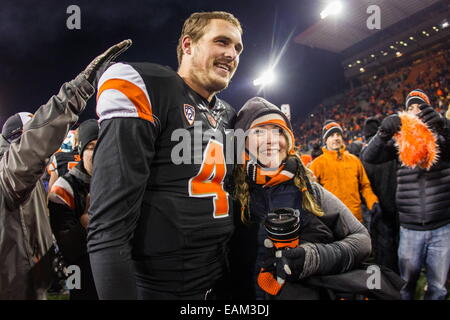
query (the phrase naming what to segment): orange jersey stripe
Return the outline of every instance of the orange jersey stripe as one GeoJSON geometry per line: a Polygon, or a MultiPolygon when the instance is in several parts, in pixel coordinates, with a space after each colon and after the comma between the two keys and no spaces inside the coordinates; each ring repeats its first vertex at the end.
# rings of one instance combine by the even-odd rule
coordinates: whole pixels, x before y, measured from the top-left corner
{"type": "Polygon", "coordinates": [[[151,122],[154,122],[151,105],[150,102],[145,94],[142,89],[137,86],[131,82],[126,80],[120,79],[111,79],[104,82],[98,91],[97,100],[104,91],[109,89],[113,89],[119,91],[125,95],[134,105],[140,118],[147,120],[151,122]]]}
{"type": "Polygon", "coordinates": [[[74,199],[68,191],[63,188],[56,185],[53,185],[51,192],[55,194],[67,204],[71,209],[75,209],[75,203],[74,199]]]}

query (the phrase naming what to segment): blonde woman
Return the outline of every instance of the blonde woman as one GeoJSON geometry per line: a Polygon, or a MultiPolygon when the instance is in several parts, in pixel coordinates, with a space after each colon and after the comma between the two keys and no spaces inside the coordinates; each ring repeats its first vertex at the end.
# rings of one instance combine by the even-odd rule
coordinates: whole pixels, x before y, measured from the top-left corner
{"type": "MultiPolygon", "coordinates": [[[[257,97],[249,100],[238,113],[235,129],[241,129],[246,132],[246,138],[238,148],[238,155],[242,161],[235,168],[234,178],[235,186],[234,194],[240,205],[240,210],[235,211],[235,231],[231,244],[231,269],[234,297],[238,299],[264,299],[269,298],[267,287],[263,291],[257,281],[262,269],[271,267],[279,287],[272,293],[290,299],[301,298],[282,291],[285,282],[297,282],[312,275],[343,274],[358,265],[369,256],[371,249],[370,236],[365,228],[342,202],[318,184],[312,182],[311,173],[303,165],[298,154],[294,150],[294,138],[289,121],[278,107],[261,98],[257,97]],[[274,250],[272,242],[267,240],[268,236],[263,224],[268,214],[278,208],[290,208],[299,213],[300,226],[299,233],[300,239],[298,247],[288,250],[274,250]]],[[[314,299],[319,298],[316,292],[304,290],[302,299],[314,299]]]]}

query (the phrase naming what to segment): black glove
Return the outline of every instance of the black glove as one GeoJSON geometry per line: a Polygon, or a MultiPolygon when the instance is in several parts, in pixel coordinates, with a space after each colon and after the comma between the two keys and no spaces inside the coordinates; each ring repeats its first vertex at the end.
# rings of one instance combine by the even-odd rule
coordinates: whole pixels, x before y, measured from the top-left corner
{"type": "Polygon", "coordinates": [[[265,249],[264,250],[262,257],[262,262],[261,267],[267,270],[274,270],[275,262],[276,258],[275,257],[275,252],[276,250],[274,246],[272,241],[269,239],[265,239],[264,244],[265,249]]]}
{"type": "Polygon", "coordinates": [[[269,239],[265,239],[264,243],[265,249],[263,253],[261,268],[257,278],[257,282],[260,288],[264,291],[273,296],[276,296],[280,291],[285,282],[284,278],[277,277],[277,272],[275,252],[275,248],[272,241],[269,239]]]}
{"type": "Polygon", "coordinates": [[[277,259],[276,262],[277,278],[289,280],[299,280],[301,274],[303,270],[305,259],[305,249],[301,247],[291,248],[293,249],[288,248],[283,250],[276,251],[275,255],[277,259]]]}
{"type": "Polygon", "coordinates": [[[401,127],[401,120],[400,118],[396,113],[385,118],[382,122],[379,129],[379,135],[382,140],[387,141],[391,139],[393,135],[399,131],[401,127]]]}
{"type": "Polygon", "coordinates": [[[90,63],[82,73],[86,78],[92,85],[92,86],[96,87],[99,78],[97,75],[97,73],[102,66],[108,64],[118,56],[128,49],[132,45],[132,41],[129,39],[114,45],[98,56],[90,63]]]}
{"type": "Polygon", "coordinates": [[[422,104],[418,107],[421,111],[418,115],[419,118],[431,129],[439,133],[441,133],[444,128],[446,124],[446,122],[443,116],[432,108],[429,104],[422,104]]]}
{"type": "Polygon", "coordinates": [[[367,226],[366,226],[370,234],[373,236],[374,232],[376,232],[377,228],[378,228],[380,219],[382,219],[382,211],[380,206],[379,203],[375,203],[372,208],[369,212],[370,216],[369,221],[367,226]]]}
{"type": "Polygon", "coordinates": [[[374,203],[371,210],[370,211],[371,214],[373,215],[377,215],[382,214],[382,211],[380,206],[378,202],[377,202],[375,203],[374,203]]]}
{"type": "Polygon", "coordinates": [[[60,282],[67,280],[66,269],[68,266],[58,247],[55,244],[53,248],[54,252],[54,257],[52,261],[52,266],[55,277],[56,275],[56,279],[59,283],[60,282]]]}

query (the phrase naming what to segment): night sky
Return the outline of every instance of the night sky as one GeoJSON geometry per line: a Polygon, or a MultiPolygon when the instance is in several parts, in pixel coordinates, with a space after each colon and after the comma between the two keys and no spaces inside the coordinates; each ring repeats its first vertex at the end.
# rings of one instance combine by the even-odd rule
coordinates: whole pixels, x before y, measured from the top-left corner
{"type": "MultiPolygon", "coordinates": [[[[226,1],[204,0],[94,1],[64,0],[42,1],[2,0],[0,8],[0,127],[11,114],[21,111],[33,112],[57,92],[61,84],[73,78],[97,55],[116,42],[129,38],[133,40],[133,46],[118,60],[129,61],[147,61],[177,68],[176,47],[183,22],[192,12],[220,10],[231,12],[240,20],[244,30],[243,42],[244,48],[239,67],[229,88],[220,93],[220,97],[226,100],[237,110],[250,98],[256,95],[258,90],[251,83],[278,53],[287,41],[286,49],[276,68],[277,83],[259,94],[277,105],[285,103],[291,104],[294,120],[299,120],[325,97],[343,88],[343,72],[338,55],[315,49],[306,48],[294,43],[289,37],[291,33],[295,36],[318,20],[324,1],[314,0],[255,0],[226,1]],[[70,14],[65,12],[70,5],[78,5],[81,10],[81,30],[69,30],[65,24],[70,14]]],[[[95,117],[95,98],[89,103],[81,119],[95,117]]]]}

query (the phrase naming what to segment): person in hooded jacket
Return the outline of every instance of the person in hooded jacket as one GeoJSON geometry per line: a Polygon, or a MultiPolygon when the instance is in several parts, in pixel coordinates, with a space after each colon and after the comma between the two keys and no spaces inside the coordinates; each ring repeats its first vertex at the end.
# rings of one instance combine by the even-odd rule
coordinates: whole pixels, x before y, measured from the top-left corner
{"type": "Polygon", "coordinates": [[[72,265],[77,265],[80,269],[80,287],[69,289],[69,295],[71,300],[96,300],[98,299],[87,250],[87,235],[88,215],[87,211],[90,204],[89,198],[90,184],[93,168],[93,163],[92,158],[94,150],[98,137],[99,127],[96,119],[89,119],[80,124],[79,129],[79,141],[78,150],[82,160],[73,168],[64,175],[56,180],[49,193],[49,199],[50,223],[59,248],[66,263],[72,265]]]}
{"type": "Polygon", "coordinates": [[[98,71],[131,45],[131,40],[126,40],[108,49],[97,57],[73,80],[62,85],[58,94],[51,97],[49,101],[38,109],[32,118],[24,124],[15,116],[15,126],[4,126],[0,139],[0,299],[46,299],[46,291],[52,282],[54,253],[52,246],[54,241],[49,222],[47,206],[47,194],[40,179],[43,175],[49,159],[59,148],[70,128],[77,120],[79,114],[83,111],[88,99],[94,94],[98,71]]]}
{"type": "Polygon", "coordinates": [[[274,105],[262,98],[257,97],[249,100],[238,113],[235,127],[236,132],[240,129],[248,134],[244,142],[238,143],[239,164],[235,168],[234,178],[235,186],[234,194],[240,205],[240,214],[235,215],[235,232],[231,241],[230,250],[231,273],[233,288],[233,299],[268,299],[270,295],[258,285],[261,270],[273,264],[277,265],[276,277],[279,287],[275,290],[279,298],[296,299],[313,299],[318,297],[315,292],[304,291],[301,296],[286,294],[282,288],[285,282],[293,282],[315,275],[342,274],[357,266],[369,256],[371,249],[370,237],[366,229],[338,198],[318,184],[311,182],[311,176],[292,147],[294,138],[289,121],[281,111],[274,105]],[[273,250],[273,243],[267,240],[268,234],[263,225],[269,213],[279,208],[290,208],[298,211],[300,216],[300,246],[287,250],[273,250]],[[276,261],[269,259],[273,252],[276,261]]]}

